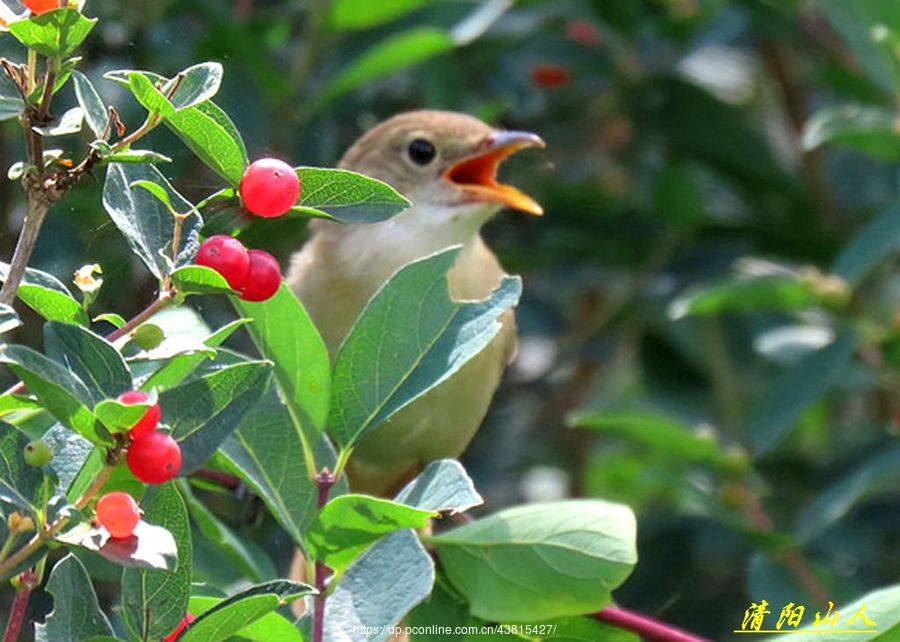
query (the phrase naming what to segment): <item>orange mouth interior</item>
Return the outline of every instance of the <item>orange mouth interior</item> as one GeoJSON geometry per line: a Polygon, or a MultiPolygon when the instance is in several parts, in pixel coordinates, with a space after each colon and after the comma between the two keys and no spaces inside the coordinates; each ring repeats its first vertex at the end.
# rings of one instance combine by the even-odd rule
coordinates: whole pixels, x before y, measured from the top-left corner
{"type": "Polygon", "coordinates": [[[500,203],[514,209],[535,215],[543,214],[543,208],[528,195],[514,187],[498,182],[496,176],[500,163],[506,158],[524,147],[533,146],[533,143],[518,142],[495,147],[464,159],[451,166],[445,174],[445,178],[461,188],[476,200],[500,203]]]}

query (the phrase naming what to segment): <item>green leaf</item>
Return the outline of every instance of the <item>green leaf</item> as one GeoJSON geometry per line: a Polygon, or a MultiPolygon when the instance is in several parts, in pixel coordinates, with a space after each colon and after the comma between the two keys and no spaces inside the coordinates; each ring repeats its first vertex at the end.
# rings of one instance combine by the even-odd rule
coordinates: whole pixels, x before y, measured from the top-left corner
{"type": "Polygon", "coordinates": [[[210,100],[193,107],[179,111],[173,116],[167,119],[165,123],[199,159],[224,178],[235,188],[239,185],[244,171],[249,161],[244,143],[237,129],[225,112],[210,100]]]}
{"type": "Polygon", "coordinates": [[[268,385],[272,366],[266,362],[247,362],[226,367],[191,382],[164,392],[159,396],[163,422],[172,427],[172,436],[179,442],[182,452],[181,474],[186,474],[203,465],[225,439],[236,429],[250,409],[261,397],[268,385]]]}
{"type": "Polygon", "coordinates": [[[449,511],[453,514],[461,513],[473,507],[483,504],[483,500],[476,490],[472,481],[460,463],[455,460],[445,459],[431,462],[421,473],[398,493],[393,501],[427,511],[449,511]]]}
{"type": "Polygon", "coordinates": [[[181,295],[205,294],[235,294],[234,290],[230,287],[223,276],[209,267],[194,265],[185,265],[172,272],[171,276],[173,283],[181,295]]]}
{"type": "Polygon", "coordinates": [[[45,126],[33,126],[32,129],[43,136],[48,137],[55,137],[73,134],[80,132],[84,118],[84,113],[80,107],[74,107],[63,113],[62,116],[53,119],[49,125],[45,126]]]}
{"type": "Polygon", "coordinates": [[[300,597],[313,593],[314,589],[308,585],[284,580],[277,580],[247,588],[222,601],[197,617],[186,632],[179,638],[179,642],[215,642],[228,639],[241,632],[242,628],[300,597]]]}
{"type": "Polygon", "coordinates": [[[62,365],[27,347],[26,346],[0,345],[0,363],[6,363],[36,397],[48,412],[65,425],[93,443],[111,444],[112,440],[107,432],[101,427],[97,425],[89,408],[92,404],[91,395],[81,380],[62,365]]]}
{"type": "Polygon", "coordinates": [[[44,328],[44,338],[46,355],[59,363],[65,363],[69,371],[78,377],[86,386],[95,404],[114,397],[132,388],[132,378],[128,367],[118,351],[105,339],[82,327],[58,322],[48,322],[44,328]]]}
{"type": "Polygon", "coordinates": [[[53,596],[54,609],[43,624],[35,623],[35,642],[77,642],[97,636],[113,636],[113,630],[108,620],[101,610],[89,576],[85,568],[73,555],[69,554],[54,566],[45,589],[53,596]]]}
{"type": "Polygon", "coordinates": [[[324,626],[324,639],[363,642],[374,639],[362,632],[394,625],[410,610],[430,594],[434,580],[434,563],[411,530],[401,530],[384,537],[351,564],[335,586],[328,598],[324,626]]]}
{"type": "Polygon", "coordinates": [[[327,85],[318,95],[317,108],[367,82],[386,76],[428,59],[453,50],[454,43],[450,35],[442,30],[431,27],[415,27],[408,30],[386,37],[365,52],[327,85]]]}
{"type": "Polygon", "coordinates": [[[319,217],[324,216],[347,223],[373,223],[385,220],[411,206],[409,201],[390,186],[380,181],[346,170],[305,167],[301,167],[296,170],[301,182],[301,191],[297,206],[293,207],[292,211],[319,217]]]}
{"type": "MultiPolygon", "coordinates": [[[[174,218],[167,207],[144,189],[135,189],[130,186],[139,181],[149,181],[164,187],[177,213],[185,213],[193,211],[193,206],[173,188],[155,166],[146,164],[134,165],[111,163],[108,168],[103,193],[103,204],[113,221],[125,237],[134,253],[143,260],[152,274],[161,279],[170,274],[170,263],[166,256],[170,256],[175,227],[174,218]]],[[[182,240],[175,266],[190,263],[199,245],[198,236],[202,221],[198,213],[185,218],[182,230],[182,240]]]]}
{"type": "Polygon", "coordinates": [[[131,184],[129,187],[133,189],[138,187],[144,189],[160,201],[169,211],[179,213],[174,208],[168,193],[165,188],[158,184],[151,181],[143,180],[138,180],[131,184]]]}
{"type": "Polygon", "coordinates": [[[707,214],[704,199],[695,177],[689,165],[675,162],[667,164],[660,172],[654,185],[653,202],[654,213],[661,219],[671,225],[689,229],[702,224],[707,220],[707,214]]]}
{"type": "Polygon", "coordinates": [[[896,53],[889,48],[876,43],[872,33],[873,25],[885,25],[896,30],[900,27],[900,9],[896,3],[891,0],[819,0],[817,4],[833,27],[843,36],[867,76],[891,94],[896,94],[900,88],[900,74],[897,69],[895,59],[896,53]]]}
{"type": "MultiPolygon", "coordinates": [[[[303,542],[303,536],[317,511],[317,488],[312,480],[312,472],[307,469],[302,436],[279,397],[276,389],[273,385],[248,413],[238,430],[223,444],[220,451],[226,459],[228,469],[245,481],[266,504],[274,517],[298,545],[303,542]]],[[[317,469],[327,467],[333,470],[335,458],[324,440],[313,442],[317,469]]],[[[347,486],[342,484],[333,489],[336,495],[347,486]]]]}
{"type": "Polygon", "coordinates": [[[106,322],[117,328],[120,328],[126,325],[126,320],[120,315],[116,313],[102,313],[93,318],[93,322],[97,323],[102,322],[106,322]]]}
{"type": "Polygon", "coordinates": [[[5,393],[6,394],[0,395],[0,415],[20,410],[42,410],[40,403],[28,396],[5,393]]]}
{"type": "Polygon", "coordinates": [[[246,540],[224,523],[200,501],[192,494],[189,483],[182,483],[180,487],[190,514],[200,533],[240,569],[241,574],[254,582],[262,582],[277,578],[277,572],[268,555],[251,540],[246,540]]]}
{"type": "Polygon", "coordinates": [[[681,461],[719,467],[725,465],[724,456],[715,438],[697,434],[688,426],[664,416],[640,412],[618,411],[605,411],[592,413],[576,413],[567,422],[571,427],[588,429],[617,436],[641,445],[652,450],[662,456],[681,461]]]}
{"type": "Polygon", "coordinates": [[[349,494],[332,499],[322,508],[309,528],[306,539],[309,551],[316,560],[324,562],[327,566],[339,574],[363,551],[386,534],[405,528],[426,528],[429,518],[439,515],[434,511],[422,510],[387,500],[364,495],[349,494]]]}
{"type": "Polygon", "coordinates": [[[845,147],[884,160],[893,161],[900,160],[900,137],[896,129],[896,113],[885,109],[869,106],[844,105],[839,107],[820,110],[805,124],[802,139],[803,148],[808,151],[825,144],[831,144],[845,147]]]}
{"type": "Polygon", "coordinates": [[[310,440],[315,440],[317,434],[323,431],[327,417],[330,392],[330,363],[327,350],[317,330],[300,302],[283,282],[275,296],[263,302],[249,302],[234,298],[233,303],[238,312],[244,317],[252,320],[248,330],[260,354],[273,362],[276,381],[293,415],[310,440]]]}
{"type": "Polygon", "coordinates": [[[223,74],[223,66],[217,62],[204,62],[189,67],[180,72],[172,79],[167,82],[163,90],[167,92],[173,87],[177,87],[171,96],[171,101],[177,111],[190,108],[210,100],[219,90],[223,74]]]}
{"type": "Polygon", "coordinates": [[[141,519],[130,538],[112,538],[104,528],[92,526],[89,522],[84,522],[67,532],[56,537],[57,541],[65,544],[78,546],[94,552],[118,565],[136,569],[154,569],[166,572],[170,572],[177,568],[178,560],[178,549],[174,537],[166,528],[148,523],[141,519]]]}
{"type": "Polygon", "coordinates": [[[857,285],[872,271],[900,248],[900,204],[895,203],[881,211],[842,249],[834,264],[833,273],[842,278],[852,285],[857,285]]]}
{"type": "MultiPolygon", "coordinates": [[[[20,300],[45,319],[87,326],[89,322],[88,315],[63,284],[51,274],[35,269],[27,268],[25,275],[19,287],[17,295],[20,300]]],[[[10,266],[5,263],[0,263],[0,280],[5,281],[10,266]]]]}
{"type": "Polygon", "coordinates": [[[824,395],[833,384],[845,375],[846,369],[854,354],[859,338],[851,332],[843,332],[838,335],[832,343],[809,354],[787,368],[773,381],[761,400],[757,402],[755,410],[748,421],[747,429],[750,445],[756,454],[765,453],[777,445],[791,427],[795,424],[806,409],[824,395]]]}
{"type": "MultiPolygon", "coordinates": [[[[241,628],[239,637],[242,642],[304,642],[304,638],[299,629],[295,627],[291,621],[275,612],[271,612],[241,628]]],[[[189,605],[190,612],[196,615],[204,613],[222,602],[222,598],[199,596],[192,596],[189,605]]]]}
{"type": "Polygon", "coordinates": [[[129,431],[141,418],[145,413],[150,404],[123,404],[113,399],[106,399],[97,404],[94,408],[94,415],[110,433],[120,433],[129,431]]]}
{"type": "Polygon", "coordinates": [[[25,104],[21,97],[16,85],[6,73],[0,75],[0,121],[6,120],[12,118],[17,118],[21,115],[25,108],[25,104]]]}
{"type": "MultiPolygon", "coordinates": [[[[173,388],[198,367],[205,360],[211,357],[205,352],[195,352],[179,354],[167,360],[165,364],[148,378],[142,386],[143,390],[147,391],[157,387],[162,388],[173,388]]],[[[224,326],[203,340],[203,345],[212,348],[216,348],[230,336],[234,331],[249,322],[247,320],[239,319],[224,326]]]]}
{"type": "Polygon", "coordinates": [[[717,174],[733,179],[746,189],[764,189],[766,194],[785,193],[792,189],[791,181],[774,157],[766,141],[737,107],[721,101],[697,85],[675,76],[657,78],[654,87],[657,102],[652,112],[644,116],[643,125],[665,139],[674,157],[684,160],[696,160],[715,168],[717,174]]]}
{"type": "Polygon", "coordinates": [[[535,625],[541,630],[550,631],[552,626],[552,632],[541,637],[541,642],[594,642],[598,640],[605,642],[641,642],[641,638],[634,634],[591,617],[573,617],[549,622],[545,626],[535,625]]]}
{"type": "Polygon", "coordinates": [[[879,453],[869,456],[849,469],[849,473],[839,478],[814,499],[803,511],[798,521],[797,533],[805,543],[822,534],[826,529],[846,516],[855,505],[879,492],[893,489],[900,476],[900,445],[894,445],[879,453]]]}
{"type": "Polygon", "coordinates": [[[335,362],[332,381],[332,397],[328,425],[328,433],[343,448],[352,447],[364,434],[380,425],[396,412],[453,374],[487,345],[500,329],[497,317],[517,302],[521,292],[521,281],[516,278],[506,278],[488,300],[476,302],[454,302],[449,297],[445,274],[460,253],[457,246],[411,263],[400,269],[371,299],[342,345],[335,362]]]}
{"type": "Polygon", "coordinates": [[[157,163],[167,163],[172,162],[171,158],[162,154],[149,150],[141,150],[129,149],[124,151],[108,154],[103,157],[103,162],[112,163],[136,164],[157,163]]]}
{"type": "MultiPolygon", "coordinates": [[[[0,420],[0,502],[5,502],[26,510],[31,511],[38,502],[43,481],[43,474],[40,468],[31,467],[25,463],[23,452],[26,445],[31,441],[29,437],[14,427],[0,420]]],[[[0,513],[5,516],[9,514],[4,508],[0,513]]]]}
{"type": "Polygon", "coordinates": [[[96,23],[98,19],[88,19],[75,9],[68,8],[48,11],[29,19],[16,21],[9,24],[9,32],[24,45],[49,58],[64,58],[70,55],[88,35],[96,23]]]}
{"type": "Polygon", "coordinates": [[[383,2],[373,3],[366,0],[337,0],[332,3],[328,23],[331,28],[338,31],[347,31],[367,29],[395,20],[431,2],[429,0],[394,0],[390,2],[383,2]]]}
{"type": "Polygon", "coordinates": [[[157,114],[165,118],[169,118],[175,114],[175,109],[171,102],[161,91],[143,72],[136,71],[128,73],[128,85],[136,99],[143,106],[152,114],[157,114]]]}
{"type": "Polygon", "coordinates": [[[60,424],[55,424],[42,437],[50,446],[54,453],[50,466],[59,479],[59,486],[64,489],[71,502],[76,501],[105,464],[99,448],[95,448],[92,443],[60,424]]]}
{"type": "Polygon", "coordinates": [[[4,304],[0,304],[0,334],[8,332],[20,326],[21,322],[16,312],[11,306],[4,304]]]}
{"type": "Polygon", "coordinates": [[[434,544],[448,577],[469,602],[473,615],[492,621],[540,622],[556,617],[594,613],[611,601],[610,592],[626,579],[637,561],[635,516],[627,506],[596,500],[573,500],[562,502],[526,505],[505,510],[427,540],[434,544]]]}
{"type": "Polygon", "coordinates": [[[172,482],[149,488],[141,503],[146,522],[161,526],[169,530],[175,539],[178,553],[178,564],[175,571],[124,569],[121,586],[123,614],[126,623],[133,633],[142,638],[163,638],[177,627],[187,610],[192,574],[192,551],[190,527],[184,502],[172,482]]]}
{"type": "Polygon", "coordinates": [[[93,85],[83,73],[77,70],[72,70],[72,78],[77,101],[83,111],[88,126],[98,139],[103,139],[109,136],[107,129],[109,121],[109,115],[105,104],[93,85]]]}
{"type": "Polygon", "coordinates": [[[841,630],[830,630],[835,628],[821,626],[817,628],[811,625],[774,637],[766,638],[771,642],[790,642],[797,639],[795,633],[801,633],[801,639],[810,642],[845,642],[849,635],[840,631],[853,630],[852,640],[862,642],[894,642],[900,635],[900,585],[894,585],[873,591],[851,603],[832,609],[840,614],[839,625],[841,630]],[[860,612],[876,625],[871,627],[865,624],[861,617],[850,625],[846,624],[860,612]],[[863,629],[871,632],[862,633],[863,629]]]}
{"type": "Polygon", "coordinates": [[[748,312],[789,311],[803,309],[817,304],[819,300],[815,293],[807,283],[797,280],[772,277],[737,281],[704,288],[680,297],[671,303],[669,310],[669,317],[675,320],[688,316],[697,316],[730,312],[748,312]]]}

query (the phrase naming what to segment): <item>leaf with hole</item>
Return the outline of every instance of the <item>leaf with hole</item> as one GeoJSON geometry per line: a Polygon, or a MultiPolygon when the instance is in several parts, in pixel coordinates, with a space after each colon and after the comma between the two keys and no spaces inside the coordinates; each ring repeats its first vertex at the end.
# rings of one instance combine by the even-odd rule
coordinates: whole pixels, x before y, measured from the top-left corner
{"type": "Polygon", "coordinates": [[[54,566],[46,585],[46,589],[53,597],[53,610],[43,623],[35,623],[35,642],[77,642],[101,636],[113,636],[113,630],[108,620],[101,610],[90,577],[81,562],[70,553],[54,566]]]}

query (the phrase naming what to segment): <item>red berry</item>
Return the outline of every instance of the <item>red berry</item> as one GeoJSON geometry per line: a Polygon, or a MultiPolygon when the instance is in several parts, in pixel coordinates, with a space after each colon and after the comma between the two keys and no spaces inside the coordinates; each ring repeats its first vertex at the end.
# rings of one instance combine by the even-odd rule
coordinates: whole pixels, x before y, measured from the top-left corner
{"type": "Polygon", "coordinates": [[[263,217],[277,217],[286,213],[297,201],[300,191],[300,179],[292,167],[283,161],[272,158],[264,158],[251,163],[244,172],[239,189],[244,205],[250,213],[263,217]]]}
{"type": "Polygon", "coordinates": [[[23,0],[24,5],[34,14],[37,15],[55,9],[59,8],[59,0],[23,0]]]}
{"type": "Polygon", "coordinates": [[[159,431],[155,431],[134,439],[128,448],[127,457],[128,466],[132,473],[138,480],[150,484],[161,484],[171,479],[178,473],[182,459],[179,444],[169,435],[159,431]]]}
{"type": "Polygon", "coordinates": [[[224,277],[231,288],[239,291],[245,284],[249,268],[249,258],[247,250],[238,239],[225,235],[217,235],[209,238],[200,245],[194,260],[195,264],[210,267],[224,277]]]}
{"type": "Polygon", "coordinates": [[[188,625],[194,621],[195,617],[188,611],[175,630],[164,638],[163,642],[175,642],[179,635],[188,625]]]}
{"type": "Polygon", "coordinates": [[[600,43],[602,38],[600,33],[594,25],[585,21],[575,20],[570,22],[566,26],[566,37],[570,40],[586,46],[595,46],[600,43]]]}
{"type": "Polygon", "coordinates": [[[97,502],[95,510],[97,518],[102,526],[110,533],[111,537],[119,539],[130,537],[140,521],[140,510],[137,503],[132,496],[125,492],[115,491],[103,495],[97,502]]]}
{"type": "MultiPolygon", "coordinates": [[[[159,423],[161,416],[161,411],[158,404],[151,405],[143,416],[131,427],[130,432],[132,439],[142,436],[154,431],[159,423]]],[[[152,400],[150,395],[141,391],[128,391],[121,394],[117,399],[120,403],[128,405],[149,403],[152,400]]]]}
{"type": "Polygon", "coordinates": [[[239,298],[249,301],[263,301],[272,297],[277,291],[280,285],[282,277],[279,264],[276,258],[263,250],[249,250],[250,260],[250,267],[246,284],[239,298]]]}
{"type": "Polygon", "coordinates": [[[554,89],[562,86],[568,83],[571,78],[571,72],[569,68],[561,65],[551,64],[536,64],[531,67],[529,71],[533,84],[542,89],[554,89]]]}

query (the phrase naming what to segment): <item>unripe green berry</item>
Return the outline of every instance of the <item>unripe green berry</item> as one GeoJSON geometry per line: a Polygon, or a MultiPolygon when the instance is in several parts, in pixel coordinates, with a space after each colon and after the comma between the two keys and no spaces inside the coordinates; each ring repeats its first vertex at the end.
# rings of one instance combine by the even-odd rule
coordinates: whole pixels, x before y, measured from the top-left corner
{"type": "Polygon", "coordinates": [[[53,452],[49,445],[44,440],[33,440],[25,446],[23,453],[26,464],[36,468],[45,465],[50,462],[53,456],[53,452]]]}
{"type": "Polygon", "coordinates": [[[143,350],[152,350],[156,348],[161,344],[165,337],[164,331],[157,325],[150,323],[146,323],[139,326],[133,333],[132,337],[136,344],[143,350]]]}

